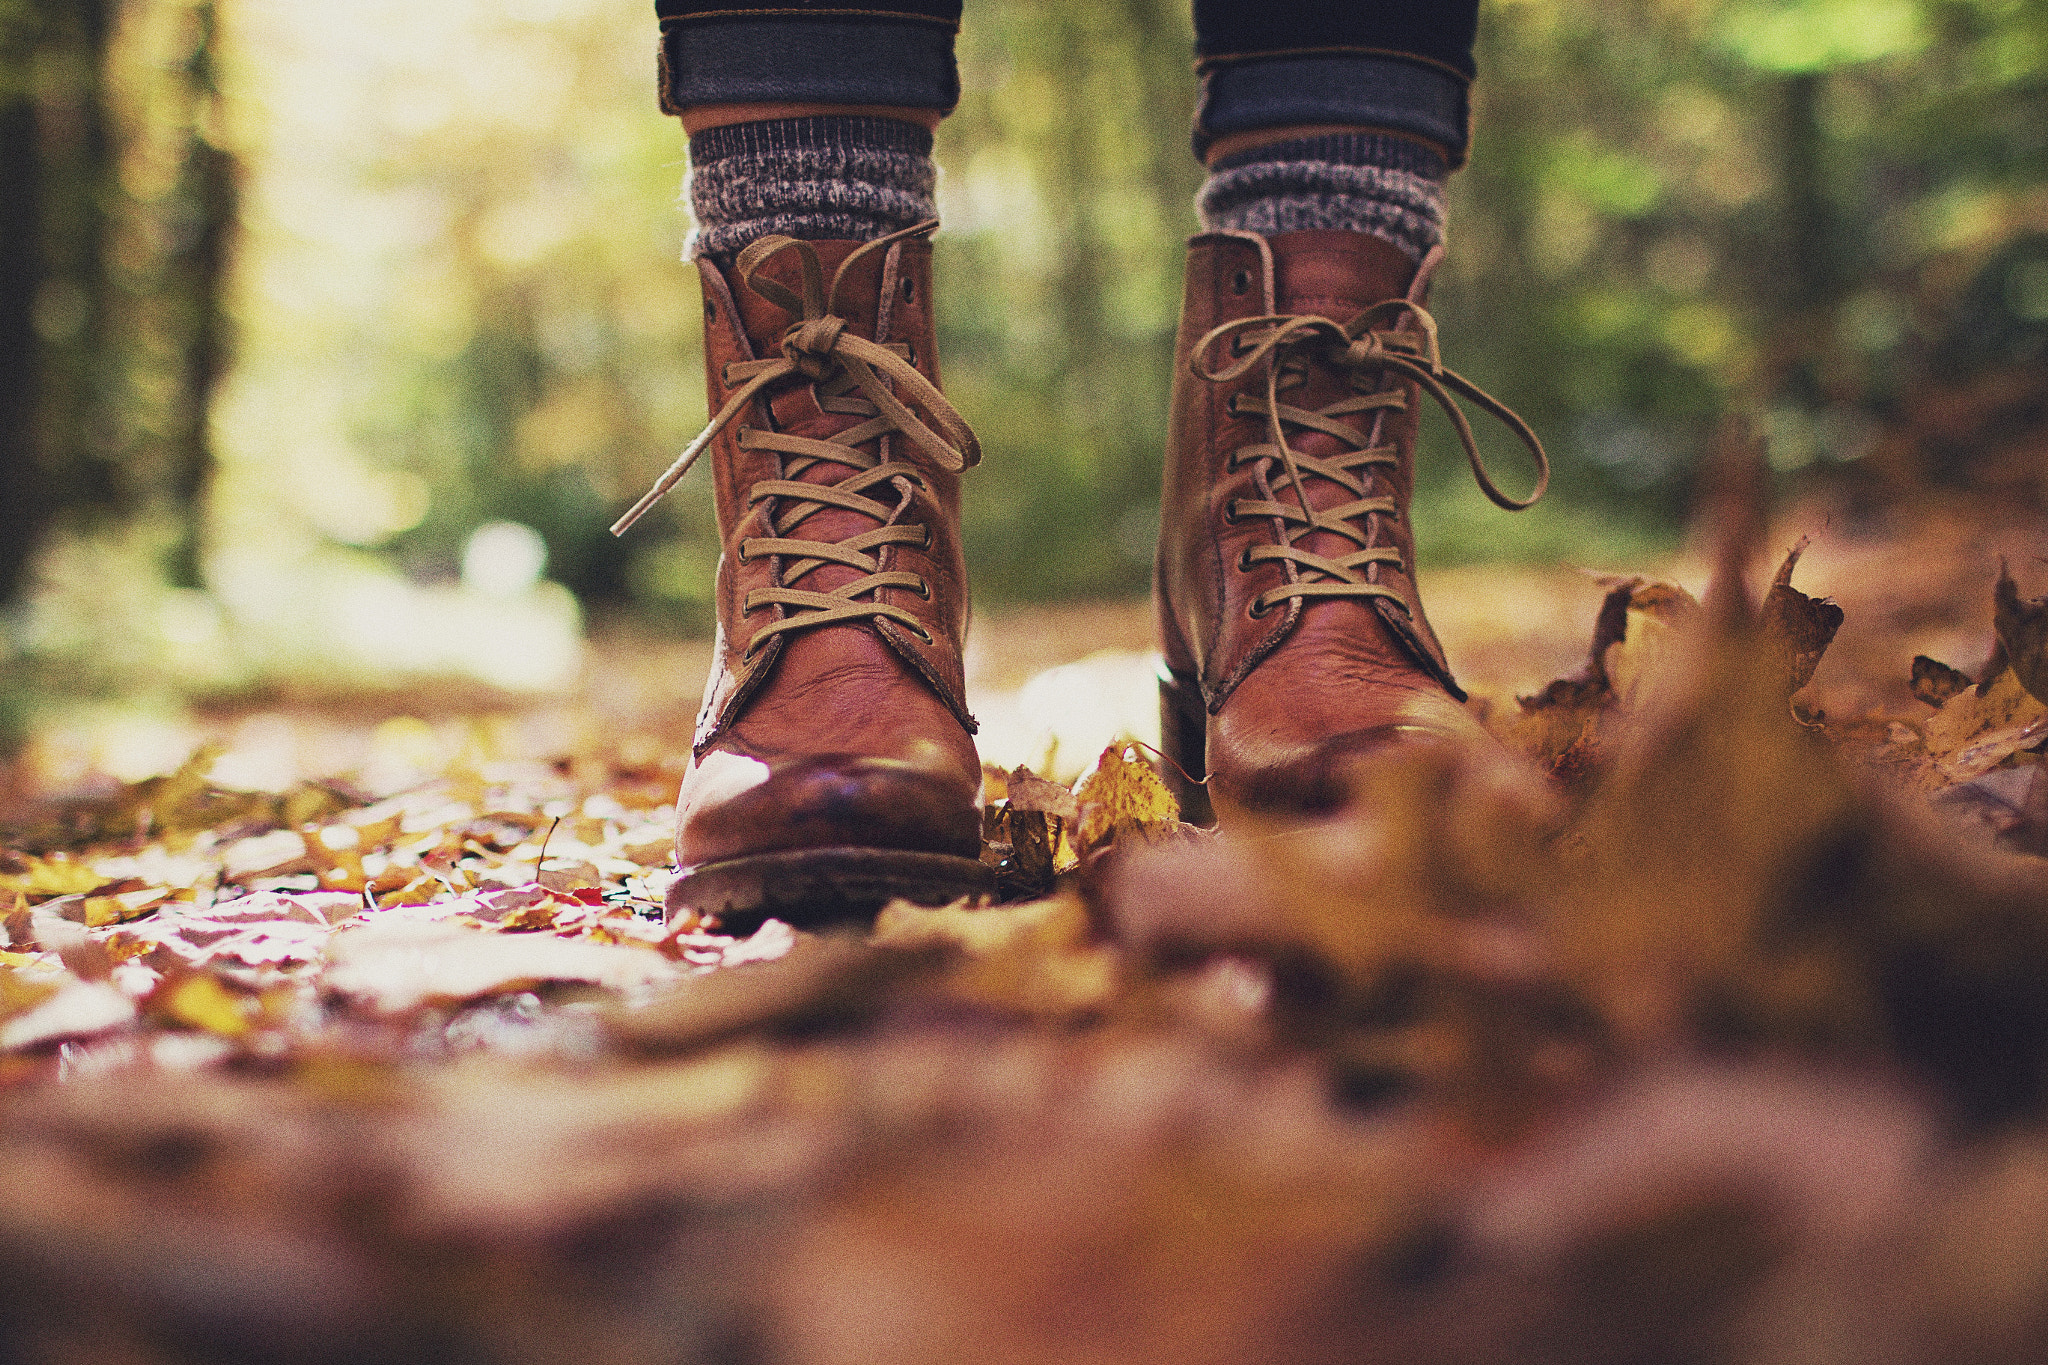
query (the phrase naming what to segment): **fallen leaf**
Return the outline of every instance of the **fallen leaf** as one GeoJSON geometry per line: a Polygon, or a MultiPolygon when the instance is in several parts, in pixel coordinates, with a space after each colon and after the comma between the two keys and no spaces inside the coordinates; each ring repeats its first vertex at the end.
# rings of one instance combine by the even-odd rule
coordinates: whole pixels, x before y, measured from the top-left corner
{"type": "Polygon", "coordinates": [[[330,933],[326,926],[288,920],[240,925],[199,952],[196,960],[201,963],[232,961],[252,966],[315,961],[321,956],[330,933]]]}
{"type": "Polygon", "coordinates": [[[204,913],[208,919],[225,923],[251,922],[256,923],[290,920],[311,924],[332,924],[349,917],[363,908],[359,895],[338,892],[296,892],[258,891],[216,903],[204,913]]]}
{"type": "Polygon", "coordinates": [[[1621,705],[1632,708],[1640,705],[1646,681],[1665,675],[1679,643],[1679,633],[1693,621],[1699,610],[1698,602],[1684,587],[1660,582],[1629,580],[1625,635],[1603,647],[1596,633],[1595,647],[1599,652],[1603,672],[1621,705]]]}
{"type": "Polygon", "coordinates": [[[1911,690],[1916,698],[1938,709],[1955,696],[1974,685],[1973,681],[1966,673],[1924,655],[1916,655],[1912,661],[1911,690]]]}
{"type": "Polygon", "coordinates": [[[1103,750],[1094,768],[1083,778],[1073,794],[1079,811],[1075,829],[1076,850],[1083,859],[1102,850],[1119,838],[1175,831],[1179,826],[1179,806],[1169,789],[1135,744],[1113,743],[1103,750]]]}
{"type": "Polygon", "coordinates": [[[2026,691],[2036,699],[2048,702],[2048,598],[2020,600],[2017,585],[2003,561],[1994,593],[1994,628],[1999,645],[2008,665],[2026,691]]]}
{"type": "Polygon", "coordinates": [[[1761,605],[1758,624],[1763,636],[1779,650],[1789,693],[1798,691],[1810,681],[1822,657],[1844,621],[1844,611],[1831,598],[1814,599],[1791,587],[1792,573],[1811,540],[1803,536],[1785,558],[1761,605]]]}
{"type": "Polygon", "coordinates": [[[0,889],[14,890],[32,898],[50,898],[91,892],[105,884],[107,879],[87,864],[57,854],[47,858],[30,856],[24,859],[25,871],[0,876],[0,889]]]}
{"type": "Polygon", "coordinates": [[[10,953],[0,965],[0,1019],[8,1019],[32,1009],[50,999],[67,983],[61,970],[42,967],[40,958],[10,953]]]}
{"type": "Polygon", "coordinates": [[[305,838],[294,830],[283,829],[234,841],[222,848],[223,871],[230,880],[247,881],[253,878],[284,875],[301,870],[307,863],[308,848],[305,838]]]}
{"type": "Polygon", "coordinates": [[[119,990],[107,984],[82,982],[69,977],[53,996],[0,1026],[0,1049],[9,1051],[57,1041],[101,1035],[131,1023],[137,1014],[136,1005],[119,990]]]}
{"type": "Polygon", "coordinates": [[[633,990],[675,979],[681,971],[662,954],[641,946],[611,945],[547,935],[507,934],[451,923],[390,922],[382,917],[336,933],[328,944],[328,967],[321,980],[326,990],[358,1000],[379,1013],[401,1013],[431,1002],[468,1000],[545,981],[582,981],[616,990],[633,990]]]}
{"type": "Polygon", "coordinates": [[[1568,791],[1583,791],[1600,771],[1607,723],[1615,714],[1637,708],[1645,681],[1668,665],[1675,632],[1696,615],[1699,604],[1681,587],[1642,579],[1605,576],[1594,580],[1608,589],[1598,613],[1586,661],[1573,675],[1553,681],[1537,694],[1518,698],[1518,713],[1491,723],[1505,743],[1534,760],[1568,791]]]}
{"type": "Polygon", "coordinates": [[[254,1027],[244,1008],[244,998],[229,990],[212,976],[202,971],[167,980],[150,998],[147,1006],[152,1012],[189,1027],[224,1038],[242,1037],[254,1027]]]}
{"type": "Polygon", "coordinates": [[[1005,799],[1012,810],[1041,812],[1055,816],[1071,824],[1079,820],[1079,805],[1074,793],[1060,784],[1038,776],[1025,767],[1020,766],[1007,776],[1005,799]]]}
{"type": "Polygon", "coordinates": [[[1949,783],[1966,782],[1991,770],[2021,750],[2033,748],[2048,738],[2048,707],[2028,692],[2014,670],[2008,667],[1986,682],[1955,695],[1921,726],[1926,750],[1942,780],[1949,783]]]}
{"type": "Polygon", "coordinates": [[[546,906],[552,899],[552,893],[546,888],[534,883],[478,892],[472,899],[473,908],[470,913],[477,919],[488,922],[504,922],[507,918],[536,907],[546,906]]]}

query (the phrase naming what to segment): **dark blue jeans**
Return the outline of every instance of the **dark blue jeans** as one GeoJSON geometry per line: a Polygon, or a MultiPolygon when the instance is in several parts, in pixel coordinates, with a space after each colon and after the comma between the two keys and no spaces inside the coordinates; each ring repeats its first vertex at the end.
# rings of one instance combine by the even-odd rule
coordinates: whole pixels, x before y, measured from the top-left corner
{"type": "MultiPolygon", "coordinates": [[[[1318,124],[1365,125],[1410,133],[1441,145],[1461,161],[1467,138],[1467,87],[1472,77],[1477,0],[1194,0],[1197,66],[1203,85],[1195,132],[1197,155],[1217,136],[1266,128],[1318,124]]],[[[662,103],[671,112],[706,104],[753,103],[855,104],[948,110],[958,101],[959,85],[952,44],[961,18],[962,0],[773,0],[757,7],[738,0],[656,0],[662,31],[662,103]]]]}

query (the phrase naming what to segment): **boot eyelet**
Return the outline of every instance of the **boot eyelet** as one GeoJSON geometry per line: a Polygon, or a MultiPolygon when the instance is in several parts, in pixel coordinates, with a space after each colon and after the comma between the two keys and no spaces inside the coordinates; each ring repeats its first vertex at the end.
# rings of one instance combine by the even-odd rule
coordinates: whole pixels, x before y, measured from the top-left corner
{"type": "Polygon", "coordinates": [[[1241,296],[1248,293],[1252,284],[1251,273],[1245,269],[1239,269],[1234,274],[1231,281],[1232,293],[1241,296]]]}
{"type": "Polygon", "coordinates": [[[906,362],[914,368],[917,364],[917,354],[915,346],[910,344],[906,344],[906,362]]]}
{"type": "Polygon", "coordinates": [[[921,599],[927,602],[932,600],[933,594],[929,583],[920,581],[915,590],[921,599]]]}
{"type": "Polygon", "coordinates": [[[1247,615],[1253,619],[1261,619],[1267,612],[1268,608],[1261,606],[1255,598],[1247,607],[1247,615]]]}
{"type": "Polygon", "coordinates": [[[920,627],[914,626],[909,628],[925,645],[933,645],[935,642],[929,632],[920,627]]]}
{"type": "Polygon", "coordinates": [[[1246,547],[1240,554],[1237,566],[1240,572],[1250,573],[1254,567],[1250,553],[1250,547],[1246,547]]]}
{"type": "Polygon", "coordinates": [[[904,302],[909,303],[915,300],[916,292],[914,279],[906,276],[901,283],[901,296],[904,302]]]}
{"type": "Polygon", "coordinates": [[[707,324],[717,322],[717,310],[715,302],[707,296],[703,301],[705,320],[707,324]]]}
{"type": "Polygon", "coordinates": [[[722,386],[729,389],[734,387],[730,372],[730,365],[722,365],[720,371],[720,377],[722,386]]]}
{"type": "Polygon", "coordinates": [[[1233,499],[1225,506],[1223,517],[1226,524],[1233,525],[1239,524],[1241,520],[1237,500],[1233,499]]]}
{"type": "Polygon", "coordinates": [[[918,528],[922,533],[922,538],[917,547],[921,550],[929,550],[933,542],[932,533],[928,525],[919,524],[918,528]]]}

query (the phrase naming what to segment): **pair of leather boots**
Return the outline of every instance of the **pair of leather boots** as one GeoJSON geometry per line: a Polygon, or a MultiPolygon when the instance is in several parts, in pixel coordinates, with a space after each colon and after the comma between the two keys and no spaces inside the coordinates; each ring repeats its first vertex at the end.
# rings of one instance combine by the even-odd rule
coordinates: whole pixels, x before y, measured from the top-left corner
{"type": "MultiPolygon", "coordinates": [[[[717,415],[620,530],[708,450],[724,549],[717,575],[717,649],[678,802],[678,877],[668,898],[671,918],[688,910],[721,916],[730,926],[773,916],[805,923],[867,914],[896,896],[936,904],[993,890],[979,857],[981,771],[965,696],[962,651],[969,613],[960,531],[959,476],[980,457],[969,428],[939,392],[927,225],[869,243],[764,238],[727,264],[701,259],[710,409],[717,415]]],[[[1367,751],[1408,737],[1478,735],[1416,592],[1409,520],[1420,397],[1436,399],[1455,423],[1483,490],[1509,508],[1527,506],[1547,475],[1540,445],[1519,418],[1445,368],[1423,303],[1436,255],[1417,266],[1379,237],[1327,230],[1281,234],[1207,233],[1190,242],[1162,502],[1155,593],[1162,649],[1162,725],[1169,777],[1193,819],[1239,812],[1311,817],[1343,802],[1346,764],[1367,751]],[[1454,391],[1507,421],[1537,459],[1538,487],[1527,500],[1499,492],[1481,462],[1454,391]]]]}

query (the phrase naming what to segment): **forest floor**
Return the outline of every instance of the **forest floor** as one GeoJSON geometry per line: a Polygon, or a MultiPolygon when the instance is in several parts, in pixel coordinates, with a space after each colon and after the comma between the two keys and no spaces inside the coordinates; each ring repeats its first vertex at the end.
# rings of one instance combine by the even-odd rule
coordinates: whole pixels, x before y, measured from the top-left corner
{"type": "Polygon", "coordinates": [[[969,657],[989,770],[986,852],[1014,898],[993,908],[891,906],[873,927],[816,933],[662,921],[674,800],[704,647],[600,641],[578,694],[533,705],[451,691],[216,708],[177,723],[190,760],[132,783],[80,776],[117,736],[52,730],[10,777],[0,847],[0,1362],[1598,1361],[1891,1362],[2048,1359],[2048,599],[2048,527],[1933,504],[1852,529],[1809,507],[1762,526],[1733,511],[1696,556],[1656,565],[1450,569],[1424,579],[1432,617],[1498,747],[1396,751],[1358,769],[1353,806],[1313,827],[1204,832],[1181,823],[1148,759],[1150,613],[1124,603],[989,614],[969,657]]]}

